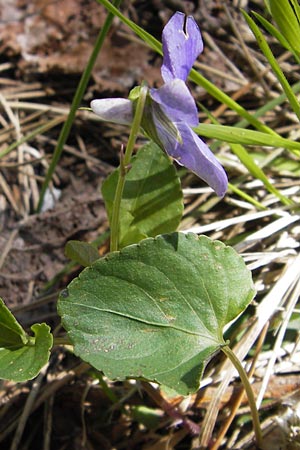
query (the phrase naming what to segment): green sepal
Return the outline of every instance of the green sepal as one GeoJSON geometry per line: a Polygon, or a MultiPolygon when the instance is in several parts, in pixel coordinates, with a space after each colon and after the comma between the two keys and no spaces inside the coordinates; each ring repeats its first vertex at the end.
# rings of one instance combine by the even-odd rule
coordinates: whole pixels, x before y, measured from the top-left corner
{"type": "Polygon", "coordinates": [[[135,87],[131,90],[129,94],[128,99],[132,101],[137,101],[140,95],[141,87],[142,86],[137,86],[135,87]]]}
{"type": "MultiPolygon", "coordinates": [[[[152,99],[150,94],[148,90],[148,92],[141,124],[144,134],[162,148],[164,147],[158,136],[155,123],[153,118],[154,114],[164,129],[166,133],[173,137],[176,141],[182,144],[182,139],[179,130],[173,122],[169,120],[159,104],[152,99]]],[[[140,94],[141,86],[137,86],[130,91],[128,99],[133,101],[135,110],[135,105],[138,99],[140,94]]]]}

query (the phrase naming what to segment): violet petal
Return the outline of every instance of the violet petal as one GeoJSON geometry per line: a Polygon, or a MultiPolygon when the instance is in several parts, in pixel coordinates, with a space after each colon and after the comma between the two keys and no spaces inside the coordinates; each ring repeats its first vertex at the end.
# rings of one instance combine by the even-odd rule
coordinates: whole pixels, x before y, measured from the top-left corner
{"type": "Polygon", "coordinates": [[[192,16],[188,16],[177,11],[171,18],[165,26],[162,34],[163,56],[163,64],[161,70],[162,77],[165,82],[178,78],[185,81],[197,57],[203,50],[203,43],[200,31],[197,24],[192,16]]]}
{"type": "Polygon", "coordinates": [[[156,122],[157,133],[162,144],[167,154],[177,161],[181,165],[192,171],[209,185],[215,191],[218,196],[223,197],[227,189],[228,182],[226,173],[222,166],[204,142],[184,123],[176,123],[182,139],[182,143],[178,142],[173,136],[167,133],[165,129],[156,122]]]}
{"type": "Polygon", "coordinates": [[[197,126],[199,122],[196,104],[185,82],[179,79],[175,79],[165,84],[158,89],[151,89],[150,92],[151,98],[161,106],[164,112],[169,119],[174,122],[184,122],[191,126],[197,126]]]}
{"type": "Polygon", "coordinates": [[[93,100],[90,105],[94,113],[98,115],[102,120],[120,124],[129,125],[132,123],[133,117],[133,105],[131,101],[127,99],[119,98],[107,98],[103,99],[93,100]]]}

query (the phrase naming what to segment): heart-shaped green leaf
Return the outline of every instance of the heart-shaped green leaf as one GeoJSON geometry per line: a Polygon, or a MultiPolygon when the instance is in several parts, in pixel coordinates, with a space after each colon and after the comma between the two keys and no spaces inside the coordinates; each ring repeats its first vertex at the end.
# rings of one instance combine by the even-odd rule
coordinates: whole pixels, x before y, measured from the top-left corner
{"type": "MultiPolygon", "coordinates": [[[[141,148],[132,160],[131,168],[127,174],[121,205],[120,218],[120,247],[138,242],[146,237],[153,237],[159,234],[175,231],[179,224],[182,216],[183,208],[183,200],[180,181],[175,168],[170,160],[156,144],[151,142],[141,148]]],[[[118,178],[119,169],[116,169],[104,182],[102,188],[102,193],[109,216],[111,215],[118,178]]]]}
{"type": "Polygon", "coordinates": [[[47,362],[49,358],[49,352],[52,346],[52,337],[49,326],[45,324],[34,324],[31,328],[35,336],[30,338],[0,298],[0,378],[12,380],[18,382],[25,381],[33,378],[39,373],[41,369],[47,362]]]}
{"type": "Polygon", "coordinates": [[[241,257],[231,248],[218,241],[213,241],[203,236],[199,238],[193,234],[173,233],[154,238],[150,238],[100,259],[81,273],[60,296],[58,308],[64,325],[74,346],[75,353],[111,378],[118,379],[141,377],[161,383],[182,394],[187,394],[198,389],[203,368],[207,360],[224,342],[222,334],[223,327],[243,311],[254,295],[252,278],[241,257]]]}

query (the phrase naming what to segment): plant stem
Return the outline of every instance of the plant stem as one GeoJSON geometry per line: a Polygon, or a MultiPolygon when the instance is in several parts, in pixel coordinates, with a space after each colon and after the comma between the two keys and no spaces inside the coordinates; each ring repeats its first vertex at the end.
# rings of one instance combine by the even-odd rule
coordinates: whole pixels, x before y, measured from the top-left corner
{"type": "MultiPolygon", "coordinates": [[[[105,38],[109,30],[115,14],[109,13],[103,26],[99,33],[91,55],[84,71],[82,75],[74,96],[70,110],[67,118],[60,133],[57,145],[54,152],[53,157],[48,170],[43,184],[41,190],[37,211],[40,212],[42,207],[44,198],[47,188],[62,154],[64,146],[68,138],[77,110],[79,107],[89,81],[94,64],[103,44],[105,38]]],[[[118,8],[122,0],[115,0],[114,5],[117,9],[118,8]]]]}
{"type": "Polygon", "coordinates": [[[256,439],[257,447],[262,449],[263,440],[262,436],[262,432],[259,419],[258,411],[256,407],[256,404],[252,388],[247,375],[240,361],[235,354],[228,345],[221,346],[221,349],[226,356],[230,359],[232,363],[235,367],[239,374],[241,380],[243,384],[247,395],[252,417],[254,431],[256,439]]]}
{"type": "Polygon", "coordinates": [[[121,203],[125,182],[126,172],[128,172],[132,154],[139,130],[143,115],[144,107],[148,90],[146,86],[142,86],[140,92],[137,102],[134,116],[127,146],[124,155],[121,153],[120,161],[118,181],[117,183],[112,211],[110,229],[111,227],[110,244],[110,252],[117,251],[119,247],[120,210],[121,203]]]}
{"type": "Polygon", "coordinates": [[[63,345],[73,346],[73,345],[67,335],[63,337],[54,337],[53,340],[53,347],[56,346],[65,346],[63,345]]]}

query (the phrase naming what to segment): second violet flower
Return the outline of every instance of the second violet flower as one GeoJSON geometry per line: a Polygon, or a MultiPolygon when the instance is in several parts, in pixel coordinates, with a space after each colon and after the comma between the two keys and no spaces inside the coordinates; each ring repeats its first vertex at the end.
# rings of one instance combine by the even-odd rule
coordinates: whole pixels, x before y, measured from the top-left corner
{"type": "MultiPolygon", "coordinates": [[[[197,109],[195,102],[185,82],[196,59],[203,50],[203,44],[200,31],[193,17],[177,12],[171,18],[164,28],[162,36],[163,56],[163,62],[161,72],[164,83],[160,88],[149,90],[142,120],[142,125],[144,133],[163,149],[171,157],[181,165],[192,171],[214,189],[218,196],[224,196],[228,183],[225,171],[208,147],[191,128],[199,124],[197,109]]],[[[117,98],[94,100],[90,103],[92,110],[104,120],[116,123],[130,125],[133,119],[135,99],[138,94],[139,88],[135,88],[130,95],[129,99],[117,98]]]]}

